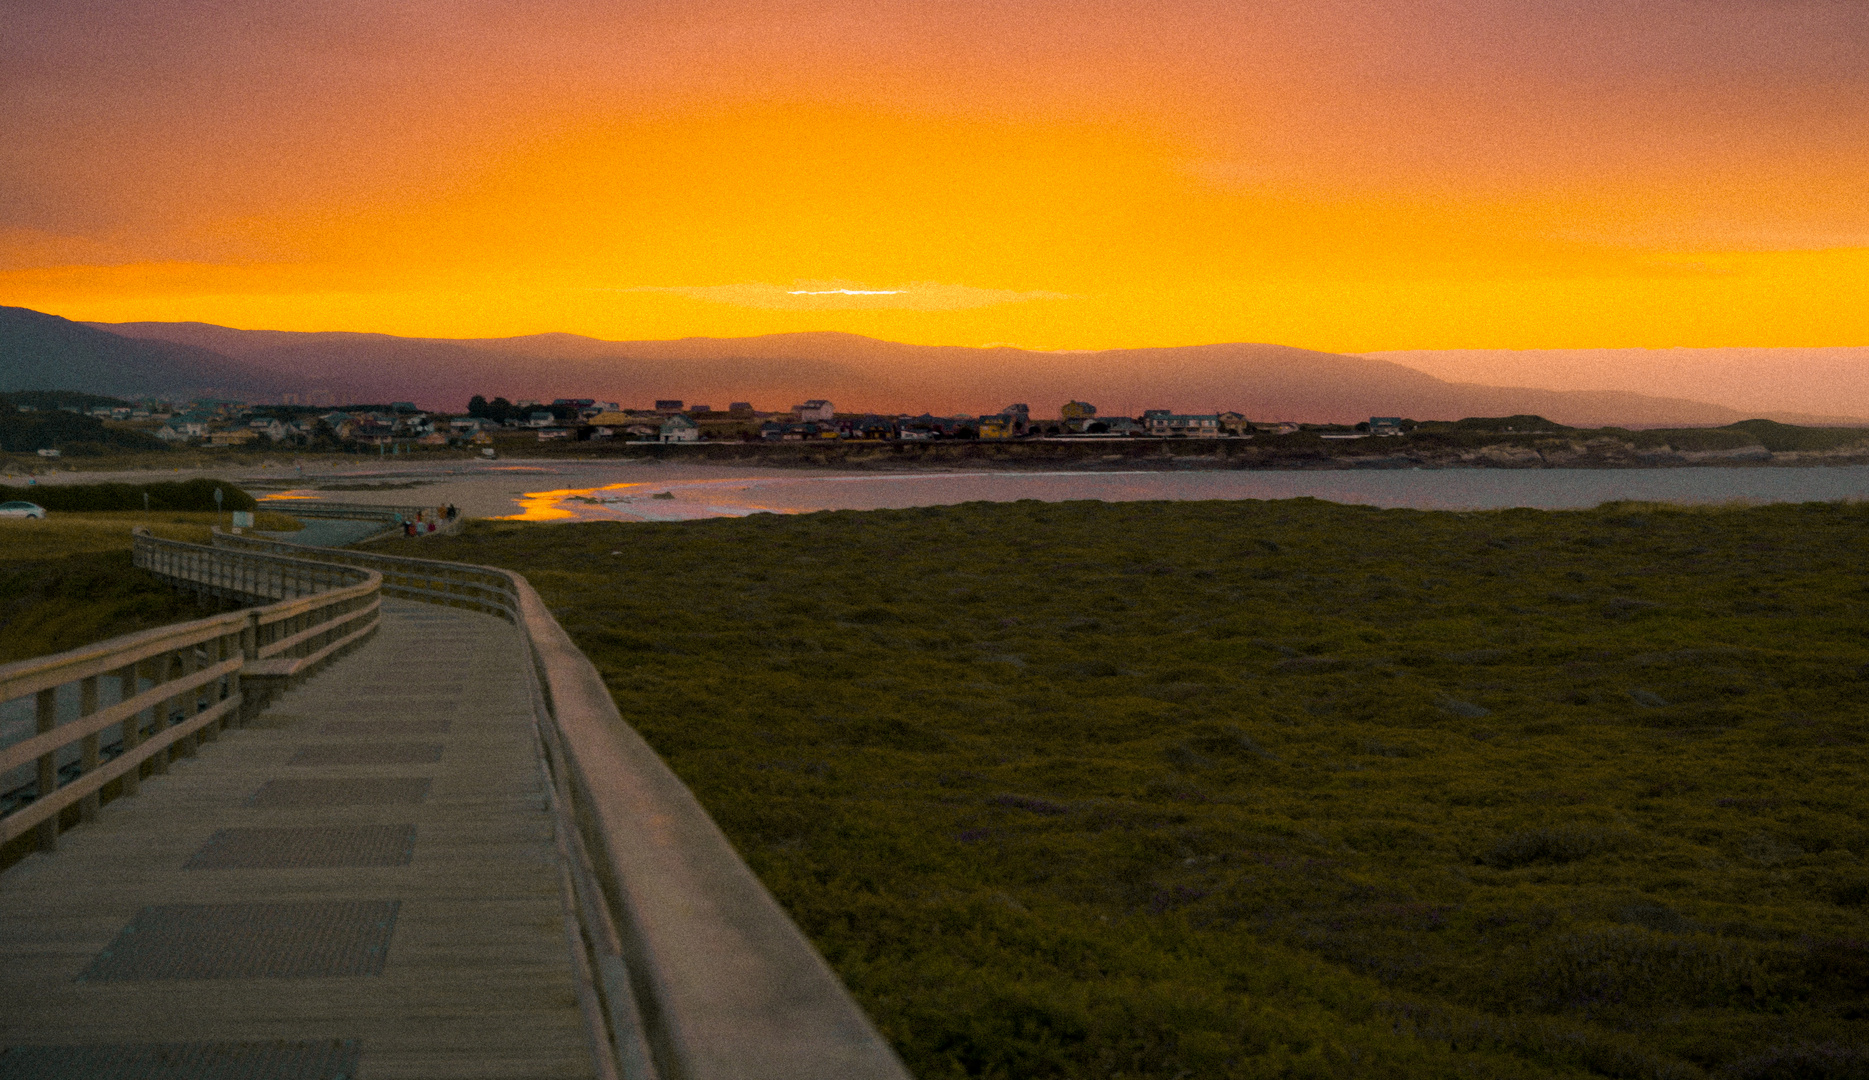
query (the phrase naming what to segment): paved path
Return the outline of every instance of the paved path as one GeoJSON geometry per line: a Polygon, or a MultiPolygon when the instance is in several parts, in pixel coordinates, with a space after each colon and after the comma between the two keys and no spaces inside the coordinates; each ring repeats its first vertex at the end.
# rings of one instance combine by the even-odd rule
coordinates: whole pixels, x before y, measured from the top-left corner
{"type": "MultiPolygon", "coordinates": [[[[255,530],[255,535],[302,545],[338,547],[357,542],[378,534],[390,527],[389,523],[379,520],[364,520],[333,518],[314,518],[308,516],[302,519],[304,528],[293,532],[267,532],[255,530]]],[[[262,509],[291,514],[290,504],[262,503],[262,509]]]]}
{"type": "Polygon", "coordinates": [[[200,1066],[162,1075],[289,1080],[407,1080],[591,1077],[591,1053],[575,995],[556,853],[534,746],[517,634],[493,617],[386,599],[384,626],[369,643],[282,698],[245,729],[230,731],[63,838],[56,855],[33,855],[0,876],[0,1048],[0,1077],[140,1078],[157,1057],[200,1066]]]}

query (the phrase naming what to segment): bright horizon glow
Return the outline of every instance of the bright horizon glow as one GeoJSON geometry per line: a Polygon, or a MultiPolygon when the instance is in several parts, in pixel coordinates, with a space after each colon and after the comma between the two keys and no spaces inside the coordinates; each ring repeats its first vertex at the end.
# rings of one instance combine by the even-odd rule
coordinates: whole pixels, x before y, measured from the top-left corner
{"type": "Polygon", "coordinates": [[[591,0],[547,0],[518,9],[484,0],[415,0],[386,10],[318,0],[238,21],[200,0],[105,0],[22,9],[0,47],[9,82],[8,140],[0,159],[0,302],[95,321],[201,321],[250,328],[487,338],[558,331],[620,340],[835,330],[924,345],[1019,341],[1051,352],[1254,340],[1333,351],[1869,346],[1869,28],[1869,7],[1832,0],[1663,0],[1522,7],[1481,0],[1278,0],[1246,10],[1214,0],[1013,0],[878,8],[852,0],[676,0],[623,10],[591,0]]]}
{"type": "Polygon", "coordinates": [[[898,295],[907,290],[865,290],[835,289],[833,290],[788,290],[788,295],[850,295],[854,296],[887,295],[898,295]]]}

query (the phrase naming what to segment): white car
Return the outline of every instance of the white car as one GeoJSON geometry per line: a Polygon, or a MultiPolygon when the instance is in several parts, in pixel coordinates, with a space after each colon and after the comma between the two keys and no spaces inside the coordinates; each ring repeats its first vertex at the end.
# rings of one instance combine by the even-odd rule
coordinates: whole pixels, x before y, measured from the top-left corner
{"type": "Polygon", "coordinates": [[[26,501],[8,501],[0,504],[0,518],[36,518],[43,519],[47,512],[42,506],[26,501]]]}

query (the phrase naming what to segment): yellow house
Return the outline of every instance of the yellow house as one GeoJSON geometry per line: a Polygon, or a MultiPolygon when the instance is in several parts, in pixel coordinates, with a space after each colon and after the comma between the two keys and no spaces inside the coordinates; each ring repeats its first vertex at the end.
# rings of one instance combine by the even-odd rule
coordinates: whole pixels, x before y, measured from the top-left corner
{"type": "Polygon", "coordinates": [[[1013,438],[1015,434],[1015,418],[1010,416],[998,415],[994,416],[981,417],[978,422],[978,436],[982,439],[1006,439],[1013,438]]]}

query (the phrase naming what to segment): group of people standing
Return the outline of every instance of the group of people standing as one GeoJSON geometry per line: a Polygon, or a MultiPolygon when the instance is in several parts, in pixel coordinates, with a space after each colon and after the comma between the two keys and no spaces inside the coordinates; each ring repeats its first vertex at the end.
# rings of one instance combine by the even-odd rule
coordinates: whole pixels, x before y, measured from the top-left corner
{"type": "Polygon", "coordinates": [[[441,525],[453,522],[459,515],[458,507],[451,503],[436,508],[418,510],[414,519],[405,519],[403,523],[405,537],[415,537],[423,534],[436,532],[441,525]]]}

